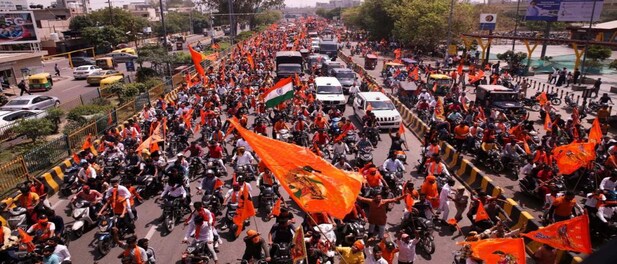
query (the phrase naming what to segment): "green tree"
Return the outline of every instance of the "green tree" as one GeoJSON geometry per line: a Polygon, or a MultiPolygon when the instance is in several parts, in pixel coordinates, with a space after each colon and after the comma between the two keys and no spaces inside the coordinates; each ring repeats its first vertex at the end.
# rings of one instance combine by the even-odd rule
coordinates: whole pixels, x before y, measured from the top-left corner
{"type": "Polygon", "coordinates": [[[348,8],[344,10],[341,14],[341,18],[347,27],[353,28],[362,29],[363,24],[362,23],[362,19],[363,17],[361,11],[362,11],[360,6],[356,7],[350,8],[348,8]]]}
{"type": "MultiPolygon", "coordinates": [[[[275,9],[284,7],[284,0],[233,0],[233,13],[246,13],[249,15],[240,16],[236,16],[232,28],[236,28],[238,22],[248,22],[252,30],[256,26],[254,13],[258,13],[263,10],[275,9]]],[[[215,9],[220,11],[218,12],[225,14],[229,13],[228,0],[201,0],[203,4],[215,9]]],[[[228,16],[222,16],[221,19],[216,19],[225,24],[230,24],[228,16]]]]}
{"type": "Polygon", "coordinates": [[[69,27],[73,31],[82,31],[82,38],[89,40],[92,45],[98,43],[89,39],[90,36],[84,36],[83,31],[89,28],[96,28],[105,26],[121,32],[123,36],[121,41],[110,41],[120,43],[128,41],[134,41],[140,36],[138,35],[149,23],[145,18],[132,15],[129,11],[116,7],[111,11],[107,8],[94,11],[86,15],[74,17],[71,21],[69,27]]]}
{"type": "Polygon", "coordinates": [[[43,118],[41,119],[25,119],[20,121],[16,126],[12,128],[17,134],[26,136],[27,138],[32,140],[34,144],[40,137],[52,134],[54,130],[54,124],[49,119],[43,118]]]}
{"type": "Polygon", "coordinates": [[[255,23],[257,26],[273,24],[274,23],[281,19],[282,19],[282,12],[277,10],[267,10],[255,15],[255,23]]]}
{"type": "Polygon", "coordinates": [[[596,45],[592,45],[587,49],[586,54],[587,58],[591,59],[595,61],[603,61],[611,57],[612,51],[610,48],[604,46],[596,45]]]}
{"type": "Polygon", "coordinates": [[[54,107],[47,110],[47,114],[46,118],[50,120],[53,123],[54,127],[53,133],[58,133],[60,123],[62,118],[64,117],[65,113],[61,108],[54,107]]]}
{"type": "Polygon", "coordinates": [[[90,27],[82,29],[82,38],[86,39],[90,44],[95,46],[97,53],[106,53],[114,49],[115,46],[121,43],[123,43],[129,40],[127,36],[123,31],[118,28],[109,26],[105,26],[101,27],[90,27]]]}

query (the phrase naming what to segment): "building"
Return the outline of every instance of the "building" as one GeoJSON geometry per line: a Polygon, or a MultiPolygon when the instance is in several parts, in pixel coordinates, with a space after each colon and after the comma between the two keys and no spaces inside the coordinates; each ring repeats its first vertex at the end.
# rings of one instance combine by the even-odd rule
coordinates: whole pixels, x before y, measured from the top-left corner
{"type": "Polygon", "coordinates": [[[328,2],[317,2],[316,4],[316,8],[330,9],[339,8],[346,8],[351,7],[358,6],[362,3],[361,2],[360,0],[331,0],[328,2]]]}
{"type": "Polygon", "coordinates": [[[580,40],[592,40],[608,42],[617,42],[617,20],[616,20],[606,22],[594,24],[589,29],[589,23],[586,24],[584,23],[573,24],[565,29],[570,30],[571,39],[580,40]]]}
{"type": "Polygon", "coordinates": [[[21,51],[19,52],[0,52],[0,75],[12,85],[16,85],[21,79],[25,77],[27,73],[33,74],[38,73],[43,66],[41,59],[41,57],[47,55],[47,51],[21,51]]]}
{"type": "Polygon", "coordinates": [[[123,5],[123,9],[128,11],[132,14],[136,16],[140,16],[148,20],[149,21],[159,21],[159,12],[156,11],[158,10],[148,3],[144,1],[145,2],[134,2],[130,3],[127,5],[123,5]]]}

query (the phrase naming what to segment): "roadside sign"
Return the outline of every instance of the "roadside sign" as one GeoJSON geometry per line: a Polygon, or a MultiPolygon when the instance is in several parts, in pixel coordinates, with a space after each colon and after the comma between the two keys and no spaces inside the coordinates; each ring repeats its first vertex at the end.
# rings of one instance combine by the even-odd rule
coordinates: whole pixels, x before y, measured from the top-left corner
{"type": "Polygon", "coordinates": [[[495,30],[497,14],[480,14],[480,30],[495,30]]]}
{"type": "Polygon", "coordinates": [[[602,11],[604,0],[527,0],[528,4],[525,15],[525,20],[536,21],[552,21],[575,22],[586,22],[591,20],[593,14],[593,21],[598,21],[602,11]]]}
{"type": "Polygon", "coordinates": [[[130,72],[134,72],[135,70],[135,65],[133,60],[130,60],[125,63],[127,71],[130,72]]]}

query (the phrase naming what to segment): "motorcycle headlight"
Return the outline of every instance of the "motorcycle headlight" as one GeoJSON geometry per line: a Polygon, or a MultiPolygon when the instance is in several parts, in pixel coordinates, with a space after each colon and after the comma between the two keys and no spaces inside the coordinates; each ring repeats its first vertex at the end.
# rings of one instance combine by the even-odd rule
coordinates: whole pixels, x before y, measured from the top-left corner
{"type": "Polygon", "coordinates": [[[194,247],[188,247],[187,250],[187,251],[190,255],[195,249],[194,247]]]}
{"type": "Polygon", "coordinates": [[[105,225],[99,225],[99,227],[98,227],[100,232],[107,232],[107,226],[105,225]]]}

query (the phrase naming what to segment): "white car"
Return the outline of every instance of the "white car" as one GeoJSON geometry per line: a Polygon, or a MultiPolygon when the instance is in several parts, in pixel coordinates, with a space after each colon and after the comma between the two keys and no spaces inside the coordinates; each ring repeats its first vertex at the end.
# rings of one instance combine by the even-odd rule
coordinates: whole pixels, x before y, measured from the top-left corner
{"type": "Polygon", "coordinates": [[[361,92],[357,94],[353,103],[354,114],[361,120],[366,114],[367,109],[374,113],[380,128],[383,129],[399,128],[402,118],[399,112],[397,111],[395,106],[387,96],[380,92],[361,92]]]}
{"type": "Polygon", "coordinates": [[[0,108],[0,110],[8,111],[27,110],[43,110],[54,107],[57,107],[61,104],[58,98],[53,96],[39,95],[26,95],[13,98],[8,102],[0,108]]]}
{"type": "Polygon", "coordinates": [[[343,88],[339,81],[334,77],[316,77],[314,83],[315,81],[316,95],[316,100],[320,101],[324,107],[329,108],[334,106],[338,108],[342,112],[344,112],[346,105],[346,101],[345,97],[343,93],[343,88]]]}
{"type": "Polygon", "coordinates": [[[0,111],[0,133],[4,133],[5,129],[14,125],[21,119],[31,119],[35,118],[37,119],[42,118],[47,116],[47,112],[43,110],[20,110],[16,111],[0,111]]]}
{"type": "Polygon", "coordinates": [[[99,70],[101,70],[102,69],[98,67],[93,65],[83,65],[85,66],[80,66],[74,69],[73,72],[74,79],[85,79],[91,74],[99,70]]]}

